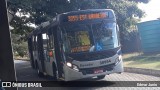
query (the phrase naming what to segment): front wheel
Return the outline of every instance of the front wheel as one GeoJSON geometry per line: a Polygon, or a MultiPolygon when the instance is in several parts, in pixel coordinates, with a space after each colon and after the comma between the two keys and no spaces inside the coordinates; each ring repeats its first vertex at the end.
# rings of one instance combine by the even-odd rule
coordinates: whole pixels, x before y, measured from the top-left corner
{"type": "Polygon", "coordinates": [[[104,79],[105,77],[105,75],[100,75],[102,76],[97,76],[98,79],[104,79]]]}
{"type": "Polygon", "coordinates": [[[44,77],[44,74],[43,73],[38,70],[40,69],[37,69],[37,73],[39,77],[44,77]]]}

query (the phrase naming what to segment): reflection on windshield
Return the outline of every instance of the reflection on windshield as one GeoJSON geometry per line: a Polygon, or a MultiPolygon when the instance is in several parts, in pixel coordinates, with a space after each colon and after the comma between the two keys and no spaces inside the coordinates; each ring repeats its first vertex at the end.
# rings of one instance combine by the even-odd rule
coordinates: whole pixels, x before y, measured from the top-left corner
{"type": "Polygon", "coordinates": [[[91,48],[90,51],[98,51],[111,49],[117,47],[118,45],[117,40],[118,42],[117,38],[116,27],[115,23],[100,23],[96,24],[93,24],[92,27],[93,34],[95,42],[95,44],[96,45],[92,46],[92,50],[91,48]]]}
{"type": "Polygon", "coordinates": [[[116,29],[116,24],[114,23],[107,23],[101,22],[103,23],[99,23],[87,25],[68,26],[64,28],[62,32],[63,32],[63,45],[64,51],[69,53],[86,52],[90,52],[101,51],[111,49],[118,47],[118,41],[116,29]]]}

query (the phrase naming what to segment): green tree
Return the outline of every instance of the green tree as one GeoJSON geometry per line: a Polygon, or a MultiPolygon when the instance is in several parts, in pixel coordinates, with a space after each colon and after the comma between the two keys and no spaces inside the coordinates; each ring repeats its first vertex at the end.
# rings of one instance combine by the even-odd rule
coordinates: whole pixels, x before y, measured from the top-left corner
{"type": "Polygon", "coordinates": [[[21,35],[22,39],[25,40],[28,33],[29,33],[34,29],[30,27],[29,28],[28,24],[33,23],[36,25],[38,25],[45,21],[49,20],[58,14],[65,12],[77,10],[94,9],[108,9],[106,8],[113,9],[115,12],[117,17],[117,21],[120,28],[121,42],[123,45],[123,41],[130,39],[128,34],[130,30],[130,28],[134,26],[144,15],[145,13],[137,7],[138,3],[147,3],[151,0],[8,0],[8,8],[16,13],[17,12],[18,12],[25,15],[20,16],[22,17],[15,15],[10,25],[14,27],[14,30],[11,32],[15,34],[21,35]],[[25,16],[26,13],[29,17],[25,16]]]}
{"type": "Polygon", "coordinates": [[[13,52],[14,56],[18,56],[25,57],[23,56],[27,55],[28,48],[27,47],[27,42],[23,40],[19,39],[22,37],[19,35],[15,34],[11,34],[12,42],[13,52]]]}
{"type": "Polygon", "coordinates": [[[33,30],[26,27],[29,27],[25,24],[33,23],[37,25],[38,25],[43,22],[49,20],[58,14],[65,12],[76,10],[93,9],[104,9],[109,8],[114,10],[116,14],[118,19],[117,19],[121,32],[122,36],[124,36],[129,27],[136,23],[137,21],[138,20],[133,17],[134,16],[141,18],[144,14],[144,12],[137,7],[138,2],[148,3],[150,1],[148,0],[8,0],[8,5],[9,9],[15,12],[19,12],[23,14],[29,14],[30,17],[22,16],[24,17],[18,17],[16,16],[13,20],[11,24],[17,31],[14,32],[17,33],[24,34],[29,32],[33,30]]]}

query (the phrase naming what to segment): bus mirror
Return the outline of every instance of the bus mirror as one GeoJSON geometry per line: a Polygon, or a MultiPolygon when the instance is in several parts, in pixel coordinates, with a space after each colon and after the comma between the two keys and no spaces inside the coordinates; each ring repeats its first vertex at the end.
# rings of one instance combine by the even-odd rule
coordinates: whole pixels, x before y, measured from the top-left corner
{"type": "Polygon", "coordinates": [[[48,57],[53,57],[53,51],[49,51],[48,55],[50,56],[48,57]]]}

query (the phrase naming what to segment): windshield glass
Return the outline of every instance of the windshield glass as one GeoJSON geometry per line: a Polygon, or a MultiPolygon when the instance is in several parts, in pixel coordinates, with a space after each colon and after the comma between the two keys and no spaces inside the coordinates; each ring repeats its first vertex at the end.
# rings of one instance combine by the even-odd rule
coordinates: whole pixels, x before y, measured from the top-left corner
{"type": "Polygon", "coordinates": [[[106,50],[111,49],[118,47],[118,41],[116,29],[116,23],[108,23],[103,22],[99,23],[91,24],[81,25],[67,26],[63,28],[62,33],[63,45],[64,51],[70,53],[87,52],[93,52],[106,50]]]}

